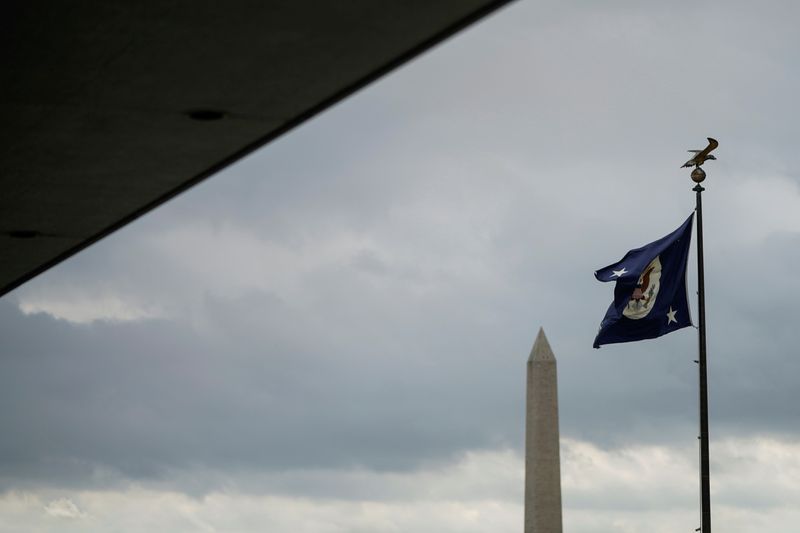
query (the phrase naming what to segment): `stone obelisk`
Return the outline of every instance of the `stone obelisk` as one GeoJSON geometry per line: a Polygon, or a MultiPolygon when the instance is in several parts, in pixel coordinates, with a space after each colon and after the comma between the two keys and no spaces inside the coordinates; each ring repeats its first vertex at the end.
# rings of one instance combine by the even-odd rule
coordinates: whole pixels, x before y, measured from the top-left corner
{"type": "Polygon", "coordinates": [[[542,328],[540,328],[527,363],[526,436],[526,457],[524,533],[562,533],[561,483],[560,477],[559,427],[556,360],[542,328]]]}

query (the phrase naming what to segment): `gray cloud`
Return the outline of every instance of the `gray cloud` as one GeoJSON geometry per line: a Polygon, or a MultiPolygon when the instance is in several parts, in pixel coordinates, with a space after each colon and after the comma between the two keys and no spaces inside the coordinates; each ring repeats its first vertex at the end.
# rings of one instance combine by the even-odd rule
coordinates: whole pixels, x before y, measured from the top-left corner
{"type": "Polygon", "coordinates": [[[696,429],[695,335],[689,329],[655,341],[591,350],[591,341],[612,293],[592,278],[591,272],[675,228],[694,206],[688,179],[677,167],[711,133],[720,139],[719,161],[709,164],[707,223],[712,436],[795,432],[798,427],[794,319],[796,244],[800,229],[796,150],[792,147],[798,78],[794,6],[771,9],[708,2],[685,11],[641,6],[548,6],[520,3],[469,31],[0,301],[0,426],[0,476],[5,487],[40,483],[111,484],[121,479],[164,480],[178,470],[277,470],[360,466],[380,470],[405,470],[450,460],[466,450],[522,446],[524,364],[538,325],[544,325],[559,359],[562,433],[612,448],[630,442],[693,442],[696,429]],[[157,319],[74,324],[42,314],[21,315],[17,305],[85,305],[101,313],[108,294],[137,309],[158,309],[157,319]]]}

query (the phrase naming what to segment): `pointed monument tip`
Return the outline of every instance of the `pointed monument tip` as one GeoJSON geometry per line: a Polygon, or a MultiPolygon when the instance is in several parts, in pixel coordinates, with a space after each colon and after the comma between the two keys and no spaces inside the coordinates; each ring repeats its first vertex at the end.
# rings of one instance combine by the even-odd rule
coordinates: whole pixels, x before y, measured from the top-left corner
{"type": "Polygon", "coordinates": [[[555,361],[555,357],[550,346],[543,329],[541,326],[529,357],[529,361],[555,361]]]}

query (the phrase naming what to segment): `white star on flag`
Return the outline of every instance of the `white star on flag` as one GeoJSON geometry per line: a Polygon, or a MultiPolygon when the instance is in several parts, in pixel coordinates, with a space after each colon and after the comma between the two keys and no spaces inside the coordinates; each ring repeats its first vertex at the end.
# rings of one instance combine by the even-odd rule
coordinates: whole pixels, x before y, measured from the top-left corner
{"type": "Polygon", "coordinates": [[[614,271],[612,271],[612,277],[620,277],[626,273],[627,273],[627,271],[624,267],[620,270],[614,271]]]}
{"type": "Polygon", "coordinates": [[[673,310],[671,305],[667,314],[668,322],[668,326],[671,322],[675,322],[677,323],[675,316],[677,312],[677,310],[673,310]]]}

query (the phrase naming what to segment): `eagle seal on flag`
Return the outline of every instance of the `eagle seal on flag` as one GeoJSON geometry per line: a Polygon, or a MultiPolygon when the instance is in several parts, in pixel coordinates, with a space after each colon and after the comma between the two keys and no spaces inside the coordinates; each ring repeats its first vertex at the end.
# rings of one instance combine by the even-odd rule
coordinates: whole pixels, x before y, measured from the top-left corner
{"type": "Polygon", "coordinates": [[[614,299],[601,323],[599,331],[593,345],[596,349],[605,344],[628,342],[654,338],[691,325],[686,286],[686,269],[691,238],[693,215],[690,215],[679,228],[665,237],[639,248],[631,250],[619,261],[595,272],[595,277],[602,282],[615,282],[614,299]]]}

